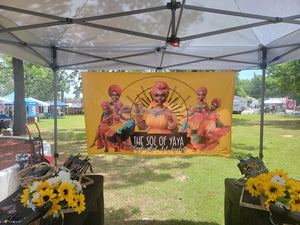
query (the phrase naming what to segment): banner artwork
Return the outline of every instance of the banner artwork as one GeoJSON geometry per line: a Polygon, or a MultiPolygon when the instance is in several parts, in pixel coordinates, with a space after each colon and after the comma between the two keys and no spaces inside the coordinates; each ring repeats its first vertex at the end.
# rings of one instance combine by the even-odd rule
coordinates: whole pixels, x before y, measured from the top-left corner
{"type": "Polygon", "coordinates": [[[151,155],[207,155],[231,157],[231,131],[232,111],[235,81],[235,72],[190,72],[182,73],[178,72],[160,73],[138,73],[84,72],[82,78],[84,105],[88,152],[89,155],[98,154],[128,154],[151,155]]]}

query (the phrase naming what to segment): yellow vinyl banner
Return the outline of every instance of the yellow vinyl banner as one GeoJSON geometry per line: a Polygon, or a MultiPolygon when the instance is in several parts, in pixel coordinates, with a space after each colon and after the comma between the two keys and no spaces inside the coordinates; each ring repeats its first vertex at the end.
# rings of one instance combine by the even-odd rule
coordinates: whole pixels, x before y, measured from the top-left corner
{"type": "Polygon", "coordinates": [[[235,72],[172,72],[162,73],[100,72],[82,72],[82,82],[84,102],[84,109],[88,151],[88,155],[99,154],[128,154],[151,155],[178,155],[182,156],[203,155],[231,157],[231,132],[232,112],[235,82],[235,72]]]}

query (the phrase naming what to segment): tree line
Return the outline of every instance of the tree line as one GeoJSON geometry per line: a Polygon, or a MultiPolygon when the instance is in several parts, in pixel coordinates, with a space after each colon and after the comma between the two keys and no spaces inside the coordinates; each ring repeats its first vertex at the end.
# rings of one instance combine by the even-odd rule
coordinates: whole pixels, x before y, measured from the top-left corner
{"type": "MultiPolygon", "coordinates": [[[[42,101],[49,101],[53,102],[54,97],[53,84],[53,72],[50,68],[46,68],[42,66],[36,65],[28,62],[24,62],[23,65],[24,71],[24,75],[25,97],[32,97],[42,101]]],[[[63,102],[66,98],[65,97],[66,94],[72,92],[70,93],[74,95],[74,99],[79,99],[81,94],[81,71],[76,70],[72,71],[64,70],[58,70],[57,73],[57,93],[59,101],[63,102]]],[[[4,96],[14,91],[14,77],[13,68],[12,57],[4,55],[0,55],[0,95],[4,96]]]]}
{"type": "MultiPolygon", "coordinates": [[[[265,89],[265,97],[284,97],[288,96],[290,100],[291,99],[296,100],[298,106],[300,103],[300,60],[296,60],[294,61],[288,62],[278,65],[270,67],[266,70],[265,89]]],[[[250,80],[247,79],[243,80],[239,79],[239,75],[237,72],[235,90],[235,95],[247,98],[248,97],[257,98],[260,102],[262,91],[262,76],[260,75],[254,74],[254,77],[250,80]]]]}
{"type": "MultiPolygon", "coordinates": [[[[266,70],[266,77],[265,96],[270,97],[284,97],[289,96],[290,99],[293,99],[300,103],[300,60],[293,61],[270,67],[266,70]]],[[[25,97],[32,97],[44,101],[53,101],[54,96],[53,89],[53,71],[49,68],[44,67],[27,62],[24,62],[24,73],[25,97]]],[[[60,70],[57,73],[57,91],[59,101],[65,101],[65,94],[70,92],[74,95],[74,99],[79,99],[82,93],[81,80],[81,71],[76,70],[72,71],[60,70]]],[[[235,91],[235,95],[247,98],[250,97],[260,100],[262,88],[262,76],[255,74],[251,80],[239,78],[239,73],[237,73],[236,78],[235,91]]],[[[11,57],[4,55],[0,55],[0,95],[3,96],[14,91],[14,81],[12,61],[11,57]]]]}

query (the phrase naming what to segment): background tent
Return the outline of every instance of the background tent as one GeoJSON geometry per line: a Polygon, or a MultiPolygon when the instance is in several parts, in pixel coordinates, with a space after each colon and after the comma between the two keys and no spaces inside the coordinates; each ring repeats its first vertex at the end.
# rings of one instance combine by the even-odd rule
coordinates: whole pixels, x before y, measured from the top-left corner
{"type": "MultiPolygon", "coordinates": [[[[265,69],[270,66],[300,58],[300,0],[295,0],[254,0],[250,1],[244,0],[184,0],[180,1],[172,0],[159,0],[155,1],[141,0],[126,0],[122,1],[102,0],[91,1],[71,0],[67,1],[55,0],[51,1],[41,0],[14,1],[2,0],[0,7],[0,52],[30,62],[52,68],[54,73],[54,106],[57,100],[56,81],[56,73],[58,69],[119,70],[135,69],[168,70],[231,70],[262,69],[262,106],[264,103],[265,69]]],[[[262,159],[263,127],[263,119],[264,111],[262,107],[261,118],[260,156],[262,159]]],[[[56,132],[57,122],[55,117],[54,127],[56,132]]],[[[54,148],[56,152],[56,135],[54,148]]]]}
{"type": "Polygon", "coordinates": [[[286,98],[271,98],[266,100],[265,99],[265,104],[286,104],[286,98]]]}
{"type": "MultiPolygon", "coordinates": [[[[27,109],[27,113],[28,117],[33,117],[37,116],[36,107],[37,105],[38,107],[38,103],[35,101],[31,100],[27,98],[25,98],[25,106],[29,107],[27,109]]],[[[6,98],[14,102],[14,92],[13,92],[9,94],[5,96],[3,97],[6,98]]]]}
{"type": "Polygon", "coordinates": [[[43,118],[45,116],[45,112],[47,115],[48,111],[48,106],[49,108],[50,104],[39,100],[34,98],[29,97],[28,99],[29,99],[38,103],[39,111],[38,109],[39,117],[43,118]]]}
{"type": "Polygon", "coordinates": [[[51,117],[56,118],[57,115],[62,116],[65,114],[62,108],[64,107],[68,107],[68,104],[66,104],[62,102],[58,101],[55,103],[54,103],[47,101],[48,104],[49,102],[51,109],[50,108],[51,117]]]}
{"type": "Polygon", "coordinates": [[[13,101],[7,98],[1,97],[0,98],[0,104],[4,104],[2,105],[7,104],[13,104],[13,101]]]}
{"type": "MultiPolygon", "coordinates": [[[[37,106],[38,104],[39,103],[28,98],[25,98],[25,105],[28,106],[37,106]]],[[[3,96],[3,97],[8,99],[12,101],[14,101],[14,92],[13,92],[5,96],[3,96]]]]}
{"type": "Polygon", "coordinates": [[[40,106],[46,106],[46,107],[50,106],[50,104],[46,102],[41,101],[37,99],[29,97],[28,99],[33,101],[38,102],[36,103],[40,106]]]}
{"type": "MultiPolygon", "coordinates": [[[[62,103],[64,102],[57,101],[57,106],[60,107],[68,107],[68,104],[62,103]]],[[[54,103],[48,101],[45,103],[47,103],[52,107],[54,107],[54,103]]]]}

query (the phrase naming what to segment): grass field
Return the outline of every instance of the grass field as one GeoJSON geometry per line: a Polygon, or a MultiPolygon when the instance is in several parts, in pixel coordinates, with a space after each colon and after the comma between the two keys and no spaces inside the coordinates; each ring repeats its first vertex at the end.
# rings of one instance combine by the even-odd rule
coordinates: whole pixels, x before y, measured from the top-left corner
{"type": "MultiPolygon", "coordinates": [[[[259,153],[260,115],[233,115],[232,132],[232,158],[213,157],[149,156],[105,155],[91,156],[91,161],[94,171],[104,175],[105,183],[104,197],[105,201],[105,225],[212,225],[224,225],[224,179],[228,177],[233,178],[242,177],[237,166],[239,156],[246,158],[248,152],[257,157],[259,153]]],[[[265,115],[264,140],[264,158],[265,164],[269,170],[282,169],[289,173],[289,177],[300,178],[300,118],[283,115],[265,115]]],[[[69,155],[79,153],[87,155],[84,116],[76,115],[58,119],[58,149],[60,156],[58,160],[58,165],[62,164],[69,155]]],[[[39,125],[43,139],[53,145],[53,119],[48,120],[40,120],[39,125]]]]}

